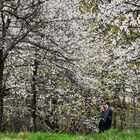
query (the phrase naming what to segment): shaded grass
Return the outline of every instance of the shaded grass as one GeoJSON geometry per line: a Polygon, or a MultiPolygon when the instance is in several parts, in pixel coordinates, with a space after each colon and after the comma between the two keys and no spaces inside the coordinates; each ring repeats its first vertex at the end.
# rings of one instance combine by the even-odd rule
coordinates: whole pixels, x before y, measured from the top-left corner
{"type": "Polygon", "coordinates": [[[43,132],[31,133],[0,133],[0,140],[140,140],[140,130],[132,131],[122,131],[113,130],[100,134],[96,133],[88,135],[83,136],[81,135],[76,135],[60,133],[52,133],[46,132],[48,133],[43,132]]]}

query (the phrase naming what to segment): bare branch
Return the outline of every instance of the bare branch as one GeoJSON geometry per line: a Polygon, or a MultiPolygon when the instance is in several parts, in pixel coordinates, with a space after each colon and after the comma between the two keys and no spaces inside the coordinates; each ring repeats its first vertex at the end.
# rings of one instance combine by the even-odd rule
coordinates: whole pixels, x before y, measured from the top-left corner
{"type": "Polygon", "coordinates": [[[11,47],[9,47],[4,51],[3,60],[7,58],[9,51],[11,51],[15,46],[17,44],[23,40],[29,33],[31,31],[28,31],[22,35],[18,40],[13,42],[10,46],[11,47]]]}

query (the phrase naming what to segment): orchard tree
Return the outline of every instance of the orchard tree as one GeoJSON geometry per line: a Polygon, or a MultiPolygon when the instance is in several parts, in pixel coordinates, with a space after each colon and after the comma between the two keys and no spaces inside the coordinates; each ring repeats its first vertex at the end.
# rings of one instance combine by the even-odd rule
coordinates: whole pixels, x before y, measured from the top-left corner
{"type": "Polygon", "coordinates": [[[2,0],[0,3],[0,22],[1,20],[0,29],[0,66],[1,64],[0,71],[0,128],[2,131],[2,127],[3,107],[3,100],[5,95],[5,84],[3,79],[4,67],[6,60],[12,50],[14,51],[15,48],[22,48],[22,46],[21,41],[25,38],[29,36],[38,26],[40,22],[37,19],[40,8],[41,5],[43,1],[40,0],[36,2],[33,0],[29,1],[23,0],[25,1],[19,0],[2,0]]]}
{"type": "MultiPolygon", "coordinates": [[[[82,53],[87,58],[83,66],[83,71],[85,74],[90,76],[90,81],[95,78],[94,85],[102,95],[104,92],[106,94],[104,96],[110,97],[108,96],[114,96],[113,100],[117,98],[124,98],[125,101],[127,97],[134,98],[133,101],[134,107],[135,105],[136,96],[139,96],[139,91],[140,87],[139,82],[139,61],[140,55],[139,57],[140,49],[139,40],[140,32],[139,28],[140,20],[139,21],[140,13],[140,4],[139,0],[134,1],[126,0],[113,0],[109,1],[95,0],[80,0],[80,9],[83,14],[87,12],[91,13],[93,20],[87,27],[87,31],[90,32],[94,39],[94,43],[88,46],[90,54],[86,53],[82,53]],[[132,90],[132,94],[127,94],[128,89],[132,90]]],[[[133,113],[133,123],[136,120],[134,116],[136,116],[135,110],[133,113]]],[[[116,108],[120,108],[117,105],[116,108]]],[[[122,113],[121,116],[125,116],[122,113]]]]}
{"type": "MultiPolygon", "coordinates": [[[[18,118],[19,122],[22,122],[19,118],[27,118],[26,122],[23,126],[29,123],[29,119],[27,116],[31,116],[30,122],[30,126],[31,130],[36,131],[36,120],[41,118],[52,128],[50,129],[55,129],[55,125],[57,128],[57,122],[52,120],[61,120],[57,118],[58,114],[63,115],[64,111],[59,111],[60,108],[55,100],[61,100],[60,97],[61,95],[62,97],[63,105],[61,106],[62,110],[66,109],[65,102],[65,94],[71,96],[71,91],[74,95],[72,88],[76,88],[77,90],[74,94],[79,94],[77,87],[79,85],[75,76],[75,68],[74,64],[77,59],[74,54],[74,50],[78,47],[80,38],[78,32],[82,29],[76,26],[79,24],[78,11],[76,13],[74,8],[71,9],[70,7],[65,5],[71,5],[78,8],[75,1],[64,1],[60,3],[60,1],[46,1],[42,4],[42,8],[37,9],[37,14],[34,19],[27,20],[23,20],[25,23],[25,29],[29,30],[28,35],[21,39],[18,43],[10,52],[6,60],[6,74],[10,66],[11,70],[5,85],[8,87],[16,86],[10,93],[12,93],[6,99],[6,109],[9,113],[6,114],[8,118],[18,118]],[[53,102],[54,106],[51,110],[51,102],[53,102]],[[8,105],[9,102],[13,105],[9,107],[8,109],[8,105]],[[64,85],[68,88],[63,89],[64,85]],[[73,14],[68,14],[73,12],[71,10],[75,12],[73,14]],[[15,109],[18,113],[14,113],[15,109]],[[15,62],[11,64],[14,59],[15,62]],[[62,96],[60,93],[64,93],[62,96]],[[11,98],[11,102],[9,101],[11,98]]],[[[19,130],[19,123],[11,122],[12,128],[19,130]]],[[[72,98],[74,98],[81,97],[80,95],[76,95],[72,98]]],[[[71,105],[70,111],[73,112],[73,106],[71,105]]],[[[74,117],[75,113],[71,118],[71,121],[74,117]]],[[[70,113],[67,114],[70,116],[70,113]]],[[[15,30],[11,29],[13,31],[15,30]]]]}

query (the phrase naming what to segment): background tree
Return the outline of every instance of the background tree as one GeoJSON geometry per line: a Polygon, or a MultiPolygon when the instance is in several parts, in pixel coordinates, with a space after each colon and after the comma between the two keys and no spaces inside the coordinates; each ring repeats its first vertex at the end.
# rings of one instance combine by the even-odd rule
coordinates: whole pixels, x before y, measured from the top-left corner
{"type": "Polygon", "coordinates": [[[34,20],[37,16],[38,11],[40,6],[42,2],[40,1],[39,0],[36,4],[34,1],[23,1],[19,0],[11,1],[5,1],[5,0],[0,2],[0,11],[1,15],[0,19],[1,23],[0,27],[1,29],[0,45],[1,55],[0,61],[1,59],[1,65],[0,69],[1,75],[0,81],[1,79],[0,90],[0,109],[1,107],[0,116],[0,127],[2,130],[2,125],[3,107],[3,100],[5,95],[4,90],[5,92],[5,86],[4,88],[5,83],[3,81],[4,65],[7,58],[9,54],[12,50],[18,46],[19,47],[21,47],[20,43],[24,38],[28,36],[31,31],[35,27],[35,23],[33,26],[34,20]]]}
{"type": "MultiPolygon", "coordinates": [[[[92,56],[91,59],[90,64],[92,64],[91,68],[97,80],[97,86],[96,84],[97,89],[101,91],[101,97],[105,93],[104,97],[115,96],[114,102],[116,98],[118,98],[119,104],[123,106],[119,106],[121,107],[115,105],[115,108],[121,109],[126,107],[121,102],[124,100],[128,102],[130,98],[135,98],[133,103],[135,110],[136,96],[134,97],[136,91],[138,94],[139,84],[138,80],[139,74],[136,74],[132,69],[134,65],[131,63],[139,63],[139,44],[137,44],[139,41],[139,1],[132,2],[128,1],[118,1],[114,0],[110,1],[84,0],[80,1],[81,7],[81,12],[88,12],[92,13],[94,22],[91,22],[89,27],[87,24],[88,30],[94,38],[94,43],[92,48],[90,46],[92,53],[94,49],[94,60],[92,56]],[[127,89],[132,89],[131,94],[127,92],[127,89]],[[131,68],[130,69],[130,65],[133,65],[131,68]]],[[[135,112],[133,116],[137,117],[135,112]]],[[[124,118],[120,118],[122,123],[123,119],[124,118]]],[[[135,123],[135,119],[131,122],[135,123]]],[[[136,70],[138,73],[138,66],[136,70]]],[[[89,62],[89,59],[86,60],[89,62]]],[[[120,114],[120,110],[119,111],[120,114]]]]}

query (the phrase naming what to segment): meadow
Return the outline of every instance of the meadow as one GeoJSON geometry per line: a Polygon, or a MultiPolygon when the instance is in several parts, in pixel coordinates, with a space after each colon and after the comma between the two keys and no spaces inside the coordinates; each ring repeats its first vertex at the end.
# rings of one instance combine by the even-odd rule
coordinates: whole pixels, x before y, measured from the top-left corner
{"type": "Polygon", "coordinates": [[[140,130],[132,131],[120,131],[113,130],[100,134],[96,133],[87,135],[79,135],[69,134],[59,133],[43,132],[30,133],[26,132],[14,133],[0,133],[0,140],[140,140],[140,130]]]}

